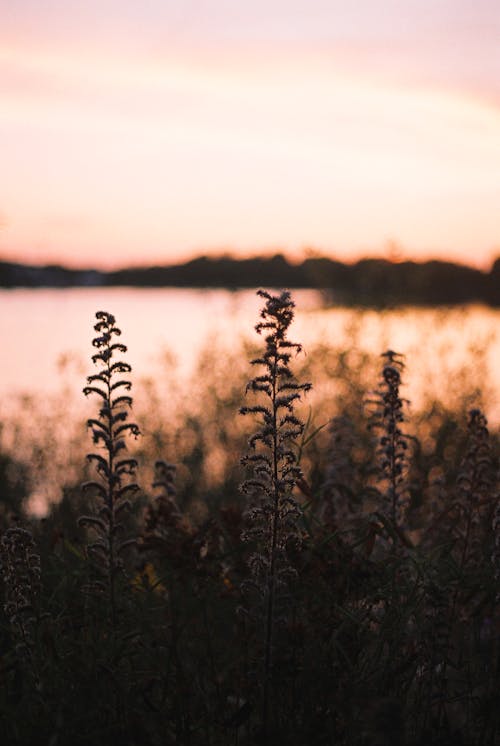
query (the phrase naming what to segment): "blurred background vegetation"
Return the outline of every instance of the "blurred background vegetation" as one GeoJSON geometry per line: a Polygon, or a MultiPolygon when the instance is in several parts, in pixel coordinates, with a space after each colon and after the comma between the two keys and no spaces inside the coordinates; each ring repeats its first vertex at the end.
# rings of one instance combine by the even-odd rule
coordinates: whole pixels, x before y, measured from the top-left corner
{"type": "MultiPolygon", "coordinates": [[[[117,627],[111,630],[104,602],[83,592],[89,580],[86,531],[77,521],[90,507],[80,484],[93,476],[84,457],[92,449],[84,420],[95,415],[95,402],[74,403],[63,385],[48,397],[24,396],[3,420],[0,445],[1,532],[5,535],[19,524],[29,529],[41,562],[42,584],[27,606],[35,631],[23,654],[6,610],[0,618],[0,734],[7,744],[99,744],[264,744],[259,722],[261,638],[259,624],[243,613],[242,584],[248,579],[247,550],[240,541],[245,505],[239,489],[243,476],[240,460],[254,424],[238,414],[258,346],[244,338],[228,346],[222,338],[209,338],[191,375],[181,372],[167,352],[152,376],[134,381],[132,416],[143,434],[127,445],[138,462],[139,495],[134,499],[130,526],[138,533],[138,547],[127,562],[117,627]],[[175,495],[166,496],[153,487],[155,462],[161,459],[175,466],[175,495]]],[[[294,492],[303,509],[303,545],[294,558],[297,575],[276,644],[271,730],[265,734],[266,743],[372,745],[393,744],[495,744],[500,733],[497,703],[500,679],[494,534],[491,511],[498,501],[496,479],[481,482],[484,467],[496,474],[500,445],[497,428],[485,433],[487,447],[476,454],[470,409],[487,409],[493,387],[484,349],[477,339],[458,365],[421,342],[418,360],[406,359],[402,377],[417,395],[414,403],[403,401],[405,439],[408,443],[403,485],[410,501],[404,528],[389,525],[381,512],[380,434],[373,428],[374,401],[380,401],[382,358],[362,348],[359,318],[352,316],[337,346],[317,343],[291,361],[297,380],[314,382],[297,411],[307,427],[297,447],[303,476],[294,492]],[[486,506],[472,513],[464,496],[478,493],[486,506]],[[473,550],[467,536],[475,525],[473,550]]]]}

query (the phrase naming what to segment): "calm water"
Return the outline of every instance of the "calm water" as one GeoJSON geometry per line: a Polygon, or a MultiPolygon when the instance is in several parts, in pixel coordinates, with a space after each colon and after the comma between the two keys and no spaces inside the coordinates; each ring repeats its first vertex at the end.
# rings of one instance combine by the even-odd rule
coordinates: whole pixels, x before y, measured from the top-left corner
{"type": "MultiPolygon", "coordinates": [[[[243,336],[258,341],[254,328],[261,303],[253,291],[112,288],[108,289],[32,290],[0,291],[0,329],[3,351],[0,373],[0,445],[31,464],[35,475],[29,508],[42,514],[50,502],[60,497],[59,486],[69,480],[77,481],[88,443],[83,420],[95,411],[95,402],[85,400],[81,392],[87,375],[94,371],[90,360],[95,310],[114,312],[128,348],[127,359],[133,367],[135,410],[150,406],[150,389],[142,379],[165,371],[165,359],[175,357],[178,370],[168,384],[160,375],[161,416],[168,423],[173,404],[172,379],[185,394],[190,372],[206,344],[230,348],[243,336]]],[[[407,309],[385,313],[338,308],[324,309],[321,295],[314,291],[298,291],[293,294],[298,309],[290,337],[301,343],[310,355],[318,342],[340,349],[357,348],[378,354],[390,347],[406,355],[405,389],[402,393],[410,400],[415,411],[427,395],[451,402],[465,390],[486,386],[486,412],[491,424],[500,425],[500,344],[496,334],[500,312],[480,307],[459,308],[447,310],[407,309]]],[[[320,363],[312,380],[315,387],[309,401],[328,384],[320,363]]]]}
{"type": "MultiPolygon", "coordinates": [[[[92,372],[90,360],[93,319],[96,309],[114,312],[129,350],[127,357],[133,368],[135,379],[154,374],[167,352],[174,355],[182,371],[191,368],[200,350],[210,338],[227,345],[243,334],[251,338],[261,302],[252,291],[199,290],[183,289],[80,288],[64,290],[41,289],[0,291],[0,330],[4,354],[0,368],[0,402],[12,401],[12,393],[27,392],[38,394],[56,391],[64,383],[70,393],[79,396],[87,374],[92,372]]],[[[446,310],[410,309],[382,313],[344,309],[323,309],[321,293],[303,290],[292,293],[298,309],[291,337],[303,343],[306,349],[317,341],[346,346],[354,343],[377,353],[389,347],[407,355],[409,394],[414,399],[424,388],[440,385],[444,391],[460,365],[474,368],[482,353],[494,392],[489,398],[489,416],[497,419],[500,384],[500,346],[496,335],[500,312],[478,306],[446,310]]]]}
{"type": "MultiPolygon", "coordinates": [[[[79,288],[59,290],[45,289],[0,291],[0,331],[4,352],[0,375],[0,396],[5,396],[9,392],[49,391],[59,387],[61,374],[77,379],[75,383],[80,389],[84,376],[90,372],[94,318],[96,310],[105,310],[114,314],[122,331],[122,339],[128,348],[127,358],[132,365],[136,377],[152,374],[165,352],[172,354],[182,369],[192,366],[200,350],[211,334],[221,341],[234,339],[242,332],[250,332],[257,319],[260,302],[253,291],[232,292],[223,290],[157,289],[115,288],[79,288]]],[[[320,307],[320,295],[309,291],[298,291],[295,297],[302,310],[320,307]]]]}

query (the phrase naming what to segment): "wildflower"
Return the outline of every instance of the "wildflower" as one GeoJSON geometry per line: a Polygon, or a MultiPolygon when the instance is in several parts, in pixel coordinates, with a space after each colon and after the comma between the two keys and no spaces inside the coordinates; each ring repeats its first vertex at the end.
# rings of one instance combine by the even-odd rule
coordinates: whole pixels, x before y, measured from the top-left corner
{"type": "Polygon", "coordinates": [[[154,500],[146,509],[141,549],[145,551],[154,548],[162,548],[162,553],[169,554],[175,547],[181,535],[186,534],[187,524],[177,504],[176,499],[175,476],[176,466],[163,460],[157,460],[154,467],[154,478],[152,486],[156,493],[154,500]]]}
{"type": "Polygon", "coordinates": [[[382,379],[375,399],[370,402],[376,405],[369,427],[378,432],[377,453],[379,460],[381,479],[385,486],[381,512],[395,527],[403,525],[408,504],[408,493],[405,483],[407,468],[408,435],[400,427],[405,421],[403,406],[405,402],[400,396],[401,376],[404,366],[402,356],[389,349],[381,356],[385,359],[382,370],[382,379]]]}
{"type": "Polygon", "coordinates": [[[278,593],[293,572],[288,552],[300,542],[299,522],[301,511],[291,492],[301,474],[294,441],[303,433],[304,424],[295,414],[294,409],[302,394],[311,388],[311,383],[297,383],[289,366],[292,353],[300,353],[302,346],[287,340],[287,332],[293,318],[294,304],[287,290],[276,296],[261,290],[257,294],[266,301],[260,315],[262,319],[255,327],[258,334],[265,334],[265,351],[250,363],[260,369],[258,374],[248,382],[247,391],[259,395],[260,403],[240,409],[242,415],[255,414],[259,419],[258,429],[249,439],[249,450],[241,462],[250,468],[250,476],[241,484],[241,490],[248,498],[249,506],[245,516],[246,527],[242,539],[255,543],[255,550],[248,561],[253,579],[253,586],[261,596],[265,631],[264,663],[263,724],[266,730],[269,705],[269,691],[272,663],[273,637],[278,593]]]}
{"type": "Polygon", "coordinates": [[[116,598],[115,587],[117,574],[124,572],[122,553],[135,542],[135,538],[123,539],[118,537],[125,527],[123,520],[131,505],[128,497],[139,489],[133,480],[137,466],[136,460],[122,455],[126,447],[125,435],[139,436],[139,430],[136,424],[127,421],[132,402],[130,394],[131,382],[120,376],[131,372],[131,366],[123,361],[114,359],[117,353],[126,353],[127,347],[114,339],[122,334],[112,314],[101,311],[96,313],[97,322],[94,327],[97,334],[92,343],[98,350],[92,357],[92,361],[101,368],[99,372],[88,377],[84,395],[96,395],[100,401],[99,416],[88,420],[94,444],[101,447],[101,451],[88,454],[87,460],[95,465],[96,479],[82,485],[83,489],[88,490],[95,496],[97,504],[94,514],[80,517],[79,524],[92,530],[96,535],[96,540],[88,545],[88,553],[99,576],[89,587],[94,590],[107,591],[112,624],[116,626],[116,598]]]}
{"type": "Polygon", "coordinates": [[[498,542],[498,505],[495,481],[495,471],[486,418],[479,409],[471,409],[467,426],[468,435],[466,447],[457,478],[456,488],[458,509],[462,520],[459,535],[459,544],[461,551],[461,566],[465,567],[468,561],[478,564],[482,562],[485,548],[491,539],[491,533],[494,541],[493,556],[497,551],[496,546],[498,542]]]}

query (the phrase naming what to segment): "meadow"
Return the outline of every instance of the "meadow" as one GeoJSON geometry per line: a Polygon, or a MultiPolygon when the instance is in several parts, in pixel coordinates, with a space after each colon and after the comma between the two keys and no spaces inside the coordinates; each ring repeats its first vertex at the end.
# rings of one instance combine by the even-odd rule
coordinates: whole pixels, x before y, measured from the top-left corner
{"type": "Polygon", "coordinates": [[[0,618],[0,736],[6,744],[240,744],[339,744],[350,746],[441,744],[498,744],[500,528],[498,501],[498,431],[487,422],[492,394],[484,349],[468,347],[464,365],[446,370],[446,361],[421,344],[418,355],[428,363],[425,385],[415,386],[413,407],[406,399],[405,383],[417,362],[386,346],[375,353],[360,347],[355,323],[346,339],[318,341],[305,350],[295,333],[293,298],[286,292],[260,292],[256,337],[226,348],[211,339],[190,378],[165,361],[164,376],[134,380],[126,346],[127,330],[109,311],[97,312],[84,391],[89,435],[72,413],[67,390],[41,404],[31,399],[3,429],[0,458],[0,548],[2,599],[0,618]],[[39,475],[53,495],[34,516],[39,475]],[[37,423],[35,436],[24,425],[37,423]]]}

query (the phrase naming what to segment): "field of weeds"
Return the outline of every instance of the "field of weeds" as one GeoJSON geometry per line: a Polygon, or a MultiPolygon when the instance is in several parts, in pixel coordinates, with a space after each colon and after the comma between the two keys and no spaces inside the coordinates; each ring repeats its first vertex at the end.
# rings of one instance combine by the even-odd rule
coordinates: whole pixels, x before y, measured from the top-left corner
{"type": "Polygon", "coordinates": [[[82,438],[62,410],[45,418],[39,439],[27,448],[14,438],[0,456],[0,551],[2,606],[0,614],[0,736],[4,744],[124,744],[205,746],[259,744],[370,746],[433,744],[497,744],[500,738],[499,661],[500,509],[498,499],[498,433],[489,431],[480,390],[481,356],[470,360],[471,387],[456,379],[442,381],[442,398],[431,395],[413,415],[404,397],[404,378],[412,363],[388,348],[377,359],[356,350],[303,349],[293,333],[293,301],[289,293],[261,293],[262,310],[257,325],[261,345],[224,356],[208,347],[187,390],[175,377],[168,387],[145,381],[141,406],[133,409],[132,372],[116,319],[104,310],[96,314],[91,368],[84,389],[90,408],[86,459],[78,462],[82,438]],[[44,518],[35,518],[29,510],[38,468],[50,482],[55,495],[44,518]]]}

